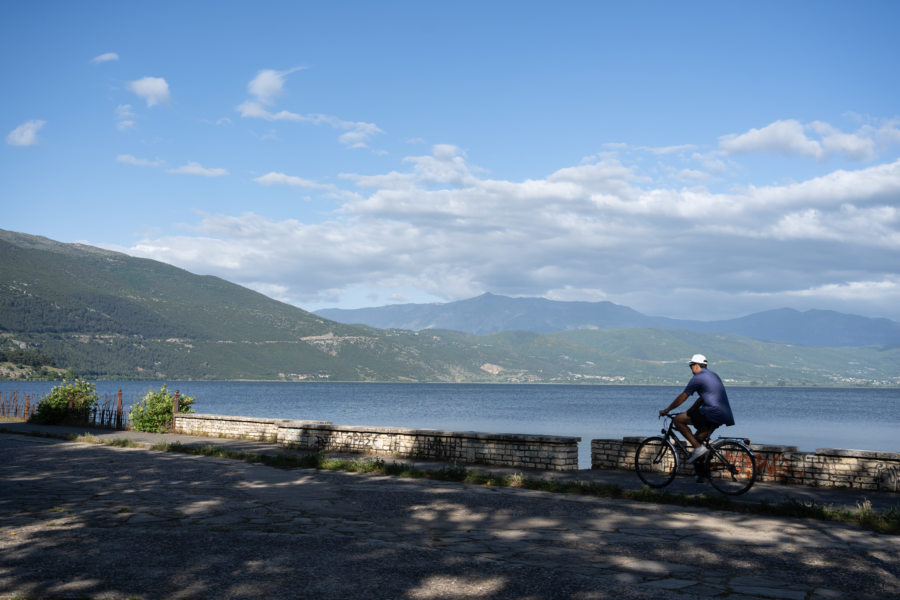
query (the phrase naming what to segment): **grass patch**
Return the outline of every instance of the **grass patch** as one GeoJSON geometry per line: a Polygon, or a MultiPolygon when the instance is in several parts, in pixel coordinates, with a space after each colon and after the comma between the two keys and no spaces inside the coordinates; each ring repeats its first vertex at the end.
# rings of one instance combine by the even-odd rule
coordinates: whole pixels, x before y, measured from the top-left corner
{"type": "Polygon", "coordinates": [[[33,431],[29,432],[22,432],[0,427],[0,433],[23,435],[29,437],[34,437],[52,439],[59,439],[85,443],[105,445],[115,447],[140,448],[145,448],[146,445],[135,442],[131,440],[119,438],[113,439],[102,438],[89,433],[81,435],[73,434],[49,433],[33,431]]]}
{"type": "Polygon", "coordinates": [[[70,441],[74,441],[86,443],[99,444],[113,447],[130,448],[142,448],[145,446],[130,440],[121,438],[113,439],[107,439],[96,436],[92,434],[86,434],[79,436],[72,435],[67,437],[70,441]]]}

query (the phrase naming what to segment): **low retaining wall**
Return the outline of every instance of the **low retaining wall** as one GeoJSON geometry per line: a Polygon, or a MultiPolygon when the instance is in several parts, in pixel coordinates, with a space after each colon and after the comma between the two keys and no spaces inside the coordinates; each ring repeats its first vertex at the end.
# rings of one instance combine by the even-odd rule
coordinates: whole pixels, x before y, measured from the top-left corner
{"type": "MultiPolygon", "coordinates": [[[[816,487],[851,488],[866,490],[900,492],[900,453],[834,449],[818,449],[813,453],[801,452],[794,446],[750,445],[756,457],[757,480],[816,487]]],[[[610,469],[633,470],[635,450],[644,437],[626,437],[620,440],[596,439],[591,441],[591,464],[593,469],[610,469]]],[[[693,472],[691,467],[682,464],[682,470],[686,475],[693,472]]]]}
{"type": "Polygon", "coordinates": [[[273,442],[277,441],[279,420],[273,419],[190,413],[180,413],[176,415],[174,427],[175,432],[183,434],[215,437],[248,439],[273,442]]]}
{"type": "MultiPolygon", "coordinates": [[[[270,441],[290,448],[338,453],[352,453],[546,470],[569,471],[578,469],[577,437],[442,431],[421,429],[335,425],[327,421],[303,421],[189,413],[176,415],[175,431],[183,434],[270,441]]],[[[818,448],[814,453],[799,452],[796,446],[750,445],[756,457],[758,480],[816,487],[838,487],[877,491],[900,492],[900,453],[818,448]]],[[[593,469],[633,470],[634,454],[643,437],[626,437],[622,439],[595,439],[591,441],[591,465],[593,469]]],[[[684,475],[693,472],[690,466],[682,465],[684,475]]]]}
{"type": "Polygon", "coordinates": [[[451,462],[561,471],[578,470],[578,437],[445,431],[421,429],[335,425],[327,421],[301,421],[189,413],[178,414],[175,423],[175,432],[186,434],[271,441],[295,449],[341,453],[352,453],[446,461],[451,462]]]}

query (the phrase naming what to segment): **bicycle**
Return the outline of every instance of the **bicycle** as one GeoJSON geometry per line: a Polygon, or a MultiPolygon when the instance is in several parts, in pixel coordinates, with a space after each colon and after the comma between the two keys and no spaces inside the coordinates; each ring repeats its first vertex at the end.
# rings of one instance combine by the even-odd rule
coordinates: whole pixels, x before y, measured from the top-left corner
{"type": "MultiPolygon", "coordinates": [[[[714,441],[702,440],[708,451],[701,459],[697,472],[702,478],[708,479],[714,488],[723,494],[735,496],[747,492],[753,485],[757,476],[755,456],[748,446],[750,442],[741,438],[719,437],[714,441]]],[[[661,436],[649,437],[640,443],[635,454],[635,469],[640,479],[647,485],[653,488],[663,488],[672,482],[683,463],[687,463],[692,451],[686,441],[677,436],[674,421],[675,414],[666,414],[662,416],[669,419],[668,426],[661,430],[661,436]]]]}

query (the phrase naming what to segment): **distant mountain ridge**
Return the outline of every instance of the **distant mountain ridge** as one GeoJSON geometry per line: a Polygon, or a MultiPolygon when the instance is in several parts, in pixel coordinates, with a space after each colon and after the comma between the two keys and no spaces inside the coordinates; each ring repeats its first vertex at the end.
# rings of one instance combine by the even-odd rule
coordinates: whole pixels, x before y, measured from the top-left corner
{"type": "MultiPolygon", "coordinates": [[[[543,299],[512,299],[490,295],[466,302],[459,323],[473,322],[486,329],[494,317],[519,329],[481,335],[433,328],[440,313],[433,314],[422,331],[341,324],[215,277],[196,275],[167,264],[78,244],[65,244],[40,237],[0,230],[0,352],[0,378],[50,377],[65,370],[89,379],[340,381],[639,384],[644,385],[684,385],[688,357],[699,351],[706,353],[729,385],[900,386],[900,347],[814,348],[759,341],[735,334],[709,333],[662,327],[640,328],[649,319],[634,311],[608,303],[577,303],[579,311],[543,299]],[[547,327],[563,331],[539,334],[522,330],[537,309],[547,312],[547,327]],[[493,306],[493,312],[484,313],[480,304],[493,306]],[[619,328],[599,329],[597,323],[619,328]]],[[[673,320],[651,320],[666,326],[673,320]]]]}
{"type": "Polygon", "coordinates": [[[685,320],[648,316],[629,308],[609,302],[576,302],[554,301],[541,298],[514,298],[486,293],[467,300],[434,304],[402,304],[360,309],[323,309],[314,312],[321,317],[347,324],[362,324],[385,329],[391,328],[415,330],[445,329],[475,334],[486,334],[517,330],[548,333],[585,329],[679,329],[707,333],[732,333],[758,340],[817,347],[890,346],[900,345],[900,323],[884,318],[871,318],[825,310],[809,310],[803,312],[788,308],[765,311],[734,319],[711,321],[685,320]]]}

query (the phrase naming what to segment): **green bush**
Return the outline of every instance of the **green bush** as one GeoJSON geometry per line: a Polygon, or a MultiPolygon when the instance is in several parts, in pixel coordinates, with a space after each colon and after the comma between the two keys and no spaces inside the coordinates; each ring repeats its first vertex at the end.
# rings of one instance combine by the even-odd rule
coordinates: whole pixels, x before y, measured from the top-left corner
{"type": "Polygon", "coordinates": [[[59,385],[53,388],[50,393],[41,399],[35,412],[28,420],[32,423],[50,425],[66,423],[66,422],[79,423],[87,422],[91,411],[100,399],[94,384],[81,379],[77,379],[71,383],[65,380],[59,385]],[[71,398],[72,410],[69,412],[69,402],[71,398]]]}
{"type": "MultiPolygon", "coordinates": [[[[161,433],[167,430],[173,418],[174,394],[168,391],[164,384],[159,392],[148,392],[139,402],[131,407],[129,417],[132,428],[139,431],[161,433]]],[[[196,398],[179,394],[179,413],[194,413],[192,405],[196,398]]]]}

